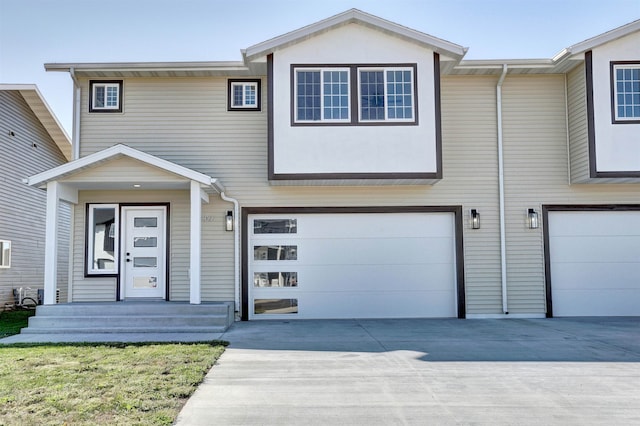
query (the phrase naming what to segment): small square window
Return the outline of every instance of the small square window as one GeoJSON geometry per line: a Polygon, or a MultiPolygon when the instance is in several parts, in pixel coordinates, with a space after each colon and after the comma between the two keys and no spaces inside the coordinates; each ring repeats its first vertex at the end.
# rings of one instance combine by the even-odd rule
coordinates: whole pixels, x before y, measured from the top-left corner
{"type": "Polygon", "coordinates": [[[120,80],[116,81],[90,81],[90,93],[89,112],[122,112],[122,96],[123,82],[120,80]]]}
{"type": "Polygon", "coordinates": [[[228,93],[228,110],[259,111],[261,110],[260,93],[260,80],[229,80],[228,93]]]}
{"type": "Polygon", "coordinates": [[[11,264],[11,241],[5,240],[0,240],[0,268],[10,268],[11,264]]]}
{"type": "Polygon", "coordinates": [[[626,62],[611,62],[611,79],[612,121],[614,124],[635,123],[640,123],[640,63],[626,62]]]}

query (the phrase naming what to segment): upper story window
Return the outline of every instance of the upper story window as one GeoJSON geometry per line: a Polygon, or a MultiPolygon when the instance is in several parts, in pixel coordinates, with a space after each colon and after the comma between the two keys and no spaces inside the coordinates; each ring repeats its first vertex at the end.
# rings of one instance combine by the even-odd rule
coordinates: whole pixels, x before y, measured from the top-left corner
{"type": "Polygon", "coordinates": [[[613,123],[640,123],[640,62],[633,63],[625,62],[612,62],[611,66],[612,94],[612,113],[613,123]]]}
{"type": "Polygon", "coordinates": [[[260,111],[260,80],[253,80],[229,80],[228,95],[228,111],[235,110],[256,111],[260,111]]]}
{"type": "Polygon", "coordinates": [[[297,69],[295,76],[295,100],[296,122],[314,121],[350,121],[349,108],[349,69],[297,69]]]}
{"type": "Polygon", "coordinates": [[[122,112],[122,95],[123,83],[120,79],[116,81],[90,81],[90,94],[89,112],[122,112]]]}
{"type": "Polygon", "coordinates": [[[309,65],[292,65],[292,125],[353,125],[394,124],[416,124],[416,64],[409,65],[389,66],[385,65],[379,66],[361,65],[316,67],[309,65]]]}
{"type": "Polygon", "coordinates": [[[414,113],[413,69],[407,68],[397,69],[361,69],[359,75],[360,121],[386,121],[390,120],[407,121],[413,121],[414,113]]]}

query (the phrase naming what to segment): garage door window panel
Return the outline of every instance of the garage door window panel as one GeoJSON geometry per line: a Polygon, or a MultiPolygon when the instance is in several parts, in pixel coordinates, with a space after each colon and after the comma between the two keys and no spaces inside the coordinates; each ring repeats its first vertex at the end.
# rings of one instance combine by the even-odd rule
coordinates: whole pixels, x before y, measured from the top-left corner
{"type": "Polygon", "coordinates": [[[298,299],[254,299],[254,313],[257,315],[270,314],[274,315],[291,314],[298,314],[298,299]]]}
{"type": "Polygon", "coordinates": [[[298,249],[296,245],[259,245],[254,247],[254,260],[263,261],[267,261],[274,260],[278,261],[297,260],[297,255],[298,249]]]}
{"type": "Polygon", "coordinates": [[[297,272],[254,272],[254,287],[297,287],[298,283],[298,276],[297,272]]]}
{"type": "Polygon", "coordinates": [[[297,219],[254,219],[254,234],[293,234],[297,233],[297,219]]]}

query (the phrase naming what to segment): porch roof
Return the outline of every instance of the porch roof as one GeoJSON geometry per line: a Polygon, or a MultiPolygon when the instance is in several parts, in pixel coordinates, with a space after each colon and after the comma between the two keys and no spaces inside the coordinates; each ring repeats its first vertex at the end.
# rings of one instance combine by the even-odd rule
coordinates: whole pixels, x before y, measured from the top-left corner
{"type": "Polygon", "coordinates": [[[218,179],[141,151],[135,149],[123,144],[118,144],[103,150],[89,155],[24,179],[24,183],[41,188],[46,188],[47,183],[54,181],[62,181],[69,180],[69,184],[79,189],[133,189],[133,185],[138,184],[140,176],[125,177],[118,179],[106,179],[102,176],[97,174],[89,179],[84,179],[80,181],[73,181],[72,176],[85,172],[112,161],[122,158],[130,158],[146,165],[160,170],[168,179],[162,179],[144,180],[143,189],[188,189],[191,181],[198,182],[205,191],[220,193],[226,189],[218,179]]]}

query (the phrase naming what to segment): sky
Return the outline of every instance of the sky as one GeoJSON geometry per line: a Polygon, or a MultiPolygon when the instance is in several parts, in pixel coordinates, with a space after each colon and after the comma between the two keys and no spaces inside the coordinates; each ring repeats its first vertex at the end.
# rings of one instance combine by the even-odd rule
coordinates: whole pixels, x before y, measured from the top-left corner
{"type": "Polygon", "coordinates": [[[469,48],[464,59],[527,59],[550,58],[564,48],[628,23],[640,19],[640,0],[322,0],[317,2],[294,0],[47,0],[0,0],[0,84],[36,84],[67,133],[71,136],[72,110],[72,80],[67,72],[45,72],[44,63],[208,61],[241,61],[240,50],[353,8],[469,48]]]}

